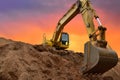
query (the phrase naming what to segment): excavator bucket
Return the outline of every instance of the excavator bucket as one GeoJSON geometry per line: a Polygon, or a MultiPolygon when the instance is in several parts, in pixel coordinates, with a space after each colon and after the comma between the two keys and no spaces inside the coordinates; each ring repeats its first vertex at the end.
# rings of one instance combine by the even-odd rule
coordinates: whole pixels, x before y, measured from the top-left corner
{"type": "Polygon", "coordinates": [[[107,71],[114,67],[117,63],[118,61],[118,57],[116,53],[116,52],[109,48],[104,48],[98,47],[94,45],[92,45],[92,44],[89,40],[85,45],[85,49],[84,52],[85,50],[84,57],[84,63],[82,69],[81,69],[83,74],[102,74],[107,71]]]}

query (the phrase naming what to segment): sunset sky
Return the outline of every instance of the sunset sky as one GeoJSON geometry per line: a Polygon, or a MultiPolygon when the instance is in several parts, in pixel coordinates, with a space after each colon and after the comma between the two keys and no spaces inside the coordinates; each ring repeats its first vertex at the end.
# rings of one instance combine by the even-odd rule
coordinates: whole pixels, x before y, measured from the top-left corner
{"type": "MultiPolygon", "coordinates": [[[[41,44],[43,39],[43,34],[46,33],[47,39],[51,39],[53,33],[55,29],[56,25],[59,20],[67,11],[72,5],[72,4],[76,2],[76,0],[0,0],[0,36],[6,38],[29,43],[34,44],[41,44]]],[[[120,18],[120,5],[120,0],[91,0],[91,2],[93,6],[100,18],[102,23],[106,28],[107,26],[107,35],[106,33],[107,40],[110,46],[118,53],[118,54],[120,58],[120,46],[119,48],[120,42],[120,18]]],[[[88,38],[85,26],[82,19],[80,14],[79,14],[72,20],[67,24],[64,30],[70,34],[70,50],[78,51],[82,51],[83,53],[84,44],[87,40],[88,42],[88,38]]]]}

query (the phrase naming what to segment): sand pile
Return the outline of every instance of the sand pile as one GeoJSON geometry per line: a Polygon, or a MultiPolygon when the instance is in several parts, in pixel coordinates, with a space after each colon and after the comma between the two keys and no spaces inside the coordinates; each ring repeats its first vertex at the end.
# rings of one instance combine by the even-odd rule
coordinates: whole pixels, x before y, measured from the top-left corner
{"type": "Polygon", "coordinates": [[[46,46],[38,45],[33,45],[21,42],[9,40],[2,38],[0,38],[0,80],[112,80],[110,79],[113,78],[115,80],[119,80],[120,78],[120,64],[119,64],[114,68],[111,70],[107,72],[102,76],[92,76],[91,79],[82,75],[82,74],[80,71],[81,66],[83,59],[83,55],[84,54],[80,53],[75,54],[76,52],[65,50],[55,50],[54,48],[46,46]],[[107,78],[104,78],[106,77],[107,75],[107,78]],[[104,75],[105,77],[103,77],[104,75]],[[112,77],[110,78],[108,77],[112,77]]]}

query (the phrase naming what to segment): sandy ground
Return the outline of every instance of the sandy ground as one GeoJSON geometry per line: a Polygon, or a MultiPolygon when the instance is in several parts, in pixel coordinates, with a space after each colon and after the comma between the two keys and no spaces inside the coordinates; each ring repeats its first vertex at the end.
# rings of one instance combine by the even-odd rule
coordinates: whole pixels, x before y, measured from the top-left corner
{"type": "Polygon", "coordinates": [[[91,75],[93,76],[89,78],[85,76],[84,77],[80,71],[80,70],[82,63],[83,59],[83,55],[84,54],[76,52],[65,50],[55,50],[54,48],[40,45],[32,45],[30,44],[17,41],[7,40],[9,39],[0,38],[0,80],[120,80],[120,63],[114,68],[102,75],[91,75]]]}

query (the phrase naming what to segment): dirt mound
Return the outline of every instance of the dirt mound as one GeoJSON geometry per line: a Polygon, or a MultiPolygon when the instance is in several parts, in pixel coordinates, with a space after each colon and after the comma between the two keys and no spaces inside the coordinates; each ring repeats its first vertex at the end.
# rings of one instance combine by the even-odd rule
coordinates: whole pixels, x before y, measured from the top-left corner
{"type": "MultiPolygon", "coordinates": [[[[40,45],[33,45],[26,43],[15,41],[9,40],[2,38],[0,38],[0,80],[90,80],[89,78],[85,76],[82,76],[80,69],[83,59],[83,55],[84,54],[80,53],[75,54],[76,52],[65,50],[55,50],[54,48],[46,46],[40,45]]],[[[114,80],[119,80],[120,78],[120,68],[119,70],[120,65],[118,64],[116,67],[104,74],[106,76],[114,78],[114,80]]],[[[103,78],[102,76],[96,75],[98,76],[93,75],[91,78],[91,80],[99,80],[103,80],[103,78]]],[[[106,80],[108,80],[108,78],[106,79],[104,78],[104,80],[106,80]]],[[[110,78],[109,80],[112,80],[110,78]]]]}
{"type": "Polygon", "coordinates": [[[119,61],[117,65],[118,66],[116,66],[104,74],[103,76],[110,76],[115,80],[120,80],[120,58],[119,61]]]}

